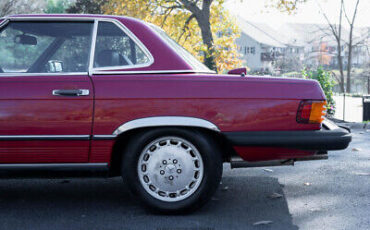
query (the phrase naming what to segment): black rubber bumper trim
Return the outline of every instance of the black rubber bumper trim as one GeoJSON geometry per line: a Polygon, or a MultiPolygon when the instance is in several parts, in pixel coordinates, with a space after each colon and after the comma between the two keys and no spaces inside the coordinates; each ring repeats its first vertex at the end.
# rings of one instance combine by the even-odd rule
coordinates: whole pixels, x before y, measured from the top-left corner
{"type": "Polygon", "coordinates": [[[347,130],[338,127],[338,128],[330,130],[301,131],[266,131],[244,132],[223,132],[228,141],[235,146],[252,146],[275,147],[282,147],[306,150],[318,150],[322,151],[331,150],[339,150],[347,148],[352,139],[351,134],[347,130]]]}

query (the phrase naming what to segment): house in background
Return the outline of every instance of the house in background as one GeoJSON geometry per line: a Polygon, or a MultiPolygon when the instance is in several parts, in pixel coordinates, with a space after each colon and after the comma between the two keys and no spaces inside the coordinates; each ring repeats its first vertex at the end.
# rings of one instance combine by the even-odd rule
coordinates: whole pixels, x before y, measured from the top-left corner
{"type": "MultiPolygon", "coordinates": [[[[235,41],[245,65],[250,68],[250,74],[284,76],[302,77],[301,72],[303,68],[314,69],[322,65],[325,69],[332,70],[334,74],[338,77],[339,72],[338,55],[339,51],[336,39],[332,34],[327,24],[310,24],[290,23],[284,24],[277,28],[273,28],[263,23],[258,23],[252,22],[239,18],[238,21],[241,32],[241,37],[235,41]]],[[[370,68],[370,28],[355,28],[353,41],[352,58],[352,92],[363,92],[367,91],[367,82],[369,77],[367,73],[370,68]]],[[[348,48],[349,31],[344,26],[342,29],[342,38],[340,50],[345,72],[348,64],[348,48]]]]}
{"type": "Polygon", "coordinates": [[[284,34],[263,23],[258,23],[252,22],[239,18],[238,20],[241,31],[241,36],[236,41],[239,51],[246,65],[250,68],[252,73],[273,74],[281,74],[282,69],[292,69],[297,65],[297,61],[302,61],[303,59],[304,46],[297,40],[291,39],[293,37],[282,35],[284,34]]]}
{"type": "Polygon", "coordinates": [[[238,48],[243,60],[253,73],[271,73],[273,70],[273,64],[277,57],[281,55],[286,46],[281,42],[276,39],[268,33],[273,29],[264,24],[254,23],[240,19],[239,20],[239,26],[241,30],[241,35],[236,41],[238,48]]]}
{"type": "MultiPolygon", "coordinates": [[[[257,23],[238,18],[238,23],[241,30],[241,36],[236,41],[239,51],[246,65],[250,68],[252,73],[260,73],[278,75],[289,72],[300,72],[303,67],[316,68],[319,66],[323,66],[328,69],[338,69],[338,50],[337,43],[328,26],[324,24],[311,24],[289,23],[281,25],[278,29],[273,28],[263,23],[257,23]]],[[[353,48],[352,63],[354,67],[361,67],[369,62],[369,46],[370,28],[361,28],[354,36],[354,44],[357,45],[353,48]]],[[[349,32],[346,28],[342,28],[342,35],[341,54],[344,68],[346,68],[348,60],[348,42],[349,32]]]]}

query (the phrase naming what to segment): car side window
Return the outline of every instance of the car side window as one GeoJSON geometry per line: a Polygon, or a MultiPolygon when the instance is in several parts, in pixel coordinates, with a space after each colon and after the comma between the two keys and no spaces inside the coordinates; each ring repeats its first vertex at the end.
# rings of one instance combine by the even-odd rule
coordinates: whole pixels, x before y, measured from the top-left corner
{"type": "MultiPolygon", "coordinates": [[[[58,50],[55,53],[48,61],[47,68],[54,69],[54,64],[61,63],[62,70],[59,72],[86,72],[88,69],[88,61],[89,57],[90,49],[86,49],[86,47],[90,47],[91,43],[91,40],[89,36],[74,36],[65,40],[58,50]]],[[[58,72],[58,69],[55,69],[55,72],[58,72]]]]}
{"type": "Polygon", "coordinates": [[[148,63],[150,59],[148,57],[140,47],[121,29],[115,24],[111,22],[99,22],[96,43],[94,61],[94,68],[109,67],[126,67],[145,64],[148,63]]]}
{"type": "Polygon", "coordinates": [[[0,72],[11,73],[19,73],[26,72],[37,59],[46,49],[53,41],[52,37],[40,34],[38,35],[32,35],[23,31],[19,27],[25,27],[30,25],[29,23],[19,22],[11,22],[5,27],[0,30],[0,72]]]}
{"type": "Polygon", "coordinates": [[[87,72],[93,26],[93,22],[74,22],[52,21],[48,22],[42,21],[25,22],[21,21],[11,21],[4,27],[0,29],[0,73],[58,73],[81,72],[87,72]]]}

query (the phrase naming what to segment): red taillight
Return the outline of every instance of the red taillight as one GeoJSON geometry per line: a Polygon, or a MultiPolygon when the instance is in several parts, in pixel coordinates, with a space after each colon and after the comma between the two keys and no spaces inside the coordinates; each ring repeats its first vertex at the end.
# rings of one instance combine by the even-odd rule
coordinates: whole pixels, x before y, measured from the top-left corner
{"type": "Polygon", "coordinates": [[[325,114],[326,110],[325,105],[326,105],[326,101],[320,101],[304,100],[303,102],[302,100],[298,108],[296,120],[299,123],[320,123],[323,121],[325,114]]]}

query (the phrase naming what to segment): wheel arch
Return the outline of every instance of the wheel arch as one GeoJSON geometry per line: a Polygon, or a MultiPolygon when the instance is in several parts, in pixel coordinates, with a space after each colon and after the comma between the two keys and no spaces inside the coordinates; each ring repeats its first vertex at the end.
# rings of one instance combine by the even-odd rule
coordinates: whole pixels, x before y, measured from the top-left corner
{"type": "Polygon", "coordinates": [[[222,134],[219,128],[214,124],[206,120],[198,118],[192,117],[166,116],[160,117],[152,117],[136,119],[123,124],[116,129],[113,134],[115,137],[115,142],[112,149],[110,164],[110,171],[113,176],[120,174],[121,161],[122,157],[122,151],[124,147],[130,140],[131,136],[139,132],[145,132],[146,130],[164,128],[175,128],[188,129],[200,132],[210,138],[214,139],[221,149],[223,156],[223,161],[228,161],[230,157],[234,152],[233,148],[227,140],[222,134]]]}

